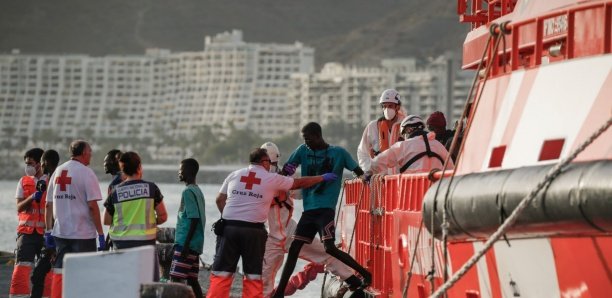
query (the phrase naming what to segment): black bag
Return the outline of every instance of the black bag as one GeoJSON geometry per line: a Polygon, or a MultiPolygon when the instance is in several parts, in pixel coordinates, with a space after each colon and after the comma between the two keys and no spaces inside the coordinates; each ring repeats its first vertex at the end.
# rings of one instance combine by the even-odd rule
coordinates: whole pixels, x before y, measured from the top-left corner
{"type": "Polygon", "coordinates": [[[218,236],[223,236],[223,233],[226,222],[225,221],[223,218],[221,218],[214,223],[213,222],[212,228],[213,233],[218,236]]]}

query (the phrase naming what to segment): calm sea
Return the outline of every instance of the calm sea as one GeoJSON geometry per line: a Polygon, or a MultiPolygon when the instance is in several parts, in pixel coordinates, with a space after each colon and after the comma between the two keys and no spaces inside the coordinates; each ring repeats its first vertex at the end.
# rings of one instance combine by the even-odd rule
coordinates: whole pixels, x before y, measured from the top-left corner
{"type": "MultiPolygon", "coordinates": [[[[15,247],[16,228],[17,222],[15,195],[17,181],[0,181],[0,251],[13,251],[15,247]]],[[[205,262],[211,264],[213,260],[214,250],[215,236],[210,229],[212,224],[220,217],[215,202],[214,202],[220,186],[215,184],[200,185],[205,196],[207,221],[205,231],[205,239],[204,250],[202,258],[205,262]]],[[[167,222],[162,225],[164,227],[174,227],[176,224],[176,217],[179,204],[180,195],[185,186],[181,184],[176,184],[160,183],[158,185],[164,197],[164,201],[169,215],[167,222]]],[[[318,278],[310,283],[304,290],[299,291],[291,297],[317,297],[320,295],[321,283],[323,278],[320,273],[318,278]]],[[[297,204],[294,215],[299,217],[302,212],[302,208],[301,204],[297,204]]],[[[106,191],[106,188],[109,181],[101,181],[101,187],[103,195],[106,191]]],[[[296,270],[302,268],[306,263],[300,260],[296,266],[296,270]]],[[[280,275],[280,271],[278,272],[277,282],[280,275]]],[[[103,209],[101,203],[99,208],[103,209]]]]}

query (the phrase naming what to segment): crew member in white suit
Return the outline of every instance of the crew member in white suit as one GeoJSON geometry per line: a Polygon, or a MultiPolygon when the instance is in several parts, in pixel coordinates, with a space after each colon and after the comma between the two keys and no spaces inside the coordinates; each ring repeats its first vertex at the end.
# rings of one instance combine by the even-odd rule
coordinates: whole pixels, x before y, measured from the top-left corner
{"type": "MultiPolygon", "coordinates": [[[[402,134],[406,140],[396,143],[386,151],[373,158],[369,172],[375,174],[384,173],[390,168],[399,168],[399,173],[420,172],[427,172],[435,168],[442,169],[443,165],[448,153],[444,145],[435,139],[435,133],[429,133],[424,129],[425,125],[423,121],[419,116],[413,115],[409,115],[401,123],[402,134]]],[[[450,158],[447,169],[451,169],[455,166],[450,158]]]]}
{"type": "MultiPolygon", "coordinates": [[[[265,249],[262,277],[264,282],[264,297],[269,297],[273,290],[276,275],[293,240],[291,236],[295,231],[297,223],[293,218],[294,199],[291,192],[281,191],[274,198],[271,205],[267,223],[268,229],[268,236],[265,249]]],[[[346,265],[325,252],[324,246],[320,240],[316,240],[309,244],[304,245],[299,254],[299,258],[311,262],[304,269],[291,278],[285,290],[286,296],[293,293],[298,289],[302,289],[319,273],[323,272],[324,268],[345,281],[352,289],[361,285],[360,279],[353,275],[353,270],[346,265]]],[[[270,172],[276,173],[280,172],[278,165],[280,154],[278,147],[273,142],[266,142],[260,147],[267,150],[271,163],[270,172]]]]}

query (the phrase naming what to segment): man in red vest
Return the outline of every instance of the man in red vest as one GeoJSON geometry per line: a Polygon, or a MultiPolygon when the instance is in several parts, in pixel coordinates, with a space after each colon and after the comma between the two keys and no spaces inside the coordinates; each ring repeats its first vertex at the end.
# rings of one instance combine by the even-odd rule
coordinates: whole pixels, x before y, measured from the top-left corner
{"type": "MultiPolygon", "coordinates": [[[[24,154],[25,170],[25,175],[19,181],[16,192],[16,199],[18,216],[16,260],[9,291],[10,297],[30,297],[30,278],[35,258],[40,253],[44,243],[43,237],[45,225],[44,217],[45,207],[45,197],[43,194],[46,187],[47,176],[43,174],[40,160],[44,152],[41,148],[34,148],[29,150],[24,154]]],[[[33,279],[32,291],[41,291],[44,286],[44,279],[33,279]]]]}

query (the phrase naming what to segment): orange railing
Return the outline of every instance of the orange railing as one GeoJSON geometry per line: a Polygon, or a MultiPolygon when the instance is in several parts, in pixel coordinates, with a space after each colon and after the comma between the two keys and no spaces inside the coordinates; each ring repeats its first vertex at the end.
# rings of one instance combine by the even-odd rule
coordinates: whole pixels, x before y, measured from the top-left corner
{"type": "MultiPolygon", "coordinates": [[[[607,1],[592,3],[584,3],[521,20],[512,21],[508,24],[504,24],[507,42],[501,43],[496,56],[489,52],[485,59],[493,64],[489,76],[494,77],[512,72],[519,69],[536,67],[544,64],[577,58],[605,54],[609,54],[612,49],[612,2],[607,1]]],[[[464,56],[463,67],[473,69],[478,65],[488,34],[483,32],[482,35],[469,41],[464,44],[464,56]]],[[[471,23],[480,25],[491,24],[491,19],[476,18],[471,23]]],[[[492,42],[487,50],[493,51],[493,43],[492,42]]],[[[482,14],[478,9],[475,15],[482,14]]]]}
{"type": "Polygon", "coordinates": [[[517,1],[515,0],[458,0],[457,8],[457,12],[460,17],[460,22],[472,24],[472,30],[478,27],[489,23],[502,16],[512,12],[517,1]]]}
{"type": "MultiPolygon", "coordinates": [[[[369,184],[364,185],[361,180],[353,180],[345,182],[346,205],[355,207],[356,217],[354,245],[355,251],[354,256],[358,262],[366,267],[373,275],[372,289],[377,292],[377,297],[391,297],[395,287],[396,292],[398,281],[394,279],[393,268],[398,266],[398,261],[408,263],[408,260],[398,260],[398,253],[406,248],[400,248],[395,229],[397,219],[393,215],[398,212],[409,211],[420,214],[423,197],[432,183],[428,178],[428,173],[418,174],[392,175],[372,179],[369,184]]],[[[343,248],[347,248],[345,243],[343,248]]]]}

